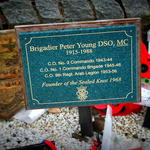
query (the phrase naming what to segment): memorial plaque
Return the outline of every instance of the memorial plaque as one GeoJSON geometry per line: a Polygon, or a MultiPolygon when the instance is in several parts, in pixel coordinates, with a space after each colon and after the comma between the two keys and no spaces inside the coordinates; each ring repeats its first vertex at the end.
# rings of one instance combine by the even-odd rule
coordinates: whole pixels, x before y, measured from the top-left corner
{"type": "Polygon", "coordinates": [[[117,103],[135,102],[139,101],[140,94],[139,85],[139,64],[140,60],[139,49],[139,31],[140,19],[125,19],[123,20],[95,21],[54,24],[40,25],[20,26],[16,26],[16,30],[18,35],[20,50],[21,48],[22,58],[27,104],[27,108],[31,109],[34,108],[41,108],[65,106],[80,106],[100,104],[117,103]]]}

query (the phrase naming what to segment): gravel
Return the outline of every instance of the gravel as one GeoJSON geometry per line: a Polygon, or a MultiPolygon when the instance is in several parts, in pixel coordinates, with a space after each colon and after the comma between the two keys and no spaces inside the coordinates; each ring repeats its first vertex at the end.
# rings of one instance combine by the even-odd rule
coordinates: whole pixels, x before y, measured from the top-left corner
{"type": "MultiPolygon", "coordinates": [[[[61,112],[57,114],[48,113],[48,112],[44,113],[41,117],[32,123],[26,123],[22,121],[16,119],[12,119],[8,121],[2,120],[0,120],[0,150],[5,150],[10,148],[14,148],[23,146],[28,145],[40,143],[44,140],[46,139],[51,141],[55,141],[56,147],[57,145],[58,150],[90,150],[92,143],[93,138],[88,138],[88,141],[79,141],[78,139],[72,138],[72,134],[75,133],[79,133],[80,131],[79,119],[78,108],[76,107],[63,107],[62,109],[61,107],[61,112]]],[[[144,121],[144,116],[146,111],[146,107],[143,107],[143,109],[140,114],[139,112],[138,114],[132,113],[131,115],[125,116],[118,116],[113,117],[113,132],[125,138],[130,140],[150,143],[150,130],[142,127],[143,119],[144,121]]]]}
{"type": "Polygon", "coordinates": [[[58,150],[62,150],[65,148],[75,150],[83,149],[84,150],[90,149],[90,144],[85,142],[81,142],[77,139],[72,138],[72,133],[77,133],[80,131],[79,120],[78,110],[77,108],[73,108],[65,107],[66,108],[61,108],[61,113],[55,114],[51,114],[47,112],[44,114],[37,120],[30,124],[28,124],[19,120],[14,119],[7,121],[1,120],[0,123],[0,150],[3,150],[11,148],[19,147],[27,145],[35,144],[40,143],[44,140],[46,139],[51,141],[55,141],[56,147],[57,145],[58,150]]]}

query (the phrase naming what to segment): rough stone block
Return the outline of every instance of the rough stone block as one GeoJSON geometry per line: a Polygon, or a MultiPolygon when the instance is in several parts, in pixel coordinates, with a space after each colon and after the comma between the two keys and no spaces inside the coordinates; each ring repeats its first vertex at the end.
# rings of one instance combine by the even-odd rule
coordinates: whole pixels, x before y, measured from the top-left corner
{"type": "Polygon", "coordinates": [[[118,3],[114,0],[92,0],[93,3],[95,7],[96,15],[97,19],[115,19],[124,18],[124,13],[122,9],[118,3]]]}
{"type": "Polygon", "coordinates": [[[92,14],[92,10],[89,5],[87,1],[88,0],[61,0],[62,3],[64,8],[64,21],[77,21],[92,20],[94,19],[94,16],[92,14]]]}
{"type": "Polygon", "coordinates": [[[147,2],[147,0],[122,0],[123,5],[125,9],[127,16],[128,17],[140,17],[146,14],[148,13],[146,12],[150,12],[150,10],[149,6],[147,2]]]}
{"type": "Polygon", "coordinates": [[[43,23],[56,22],[60,22],[61,15],[58,8],[58,3],[56,1],[52,0],[35,0],[36,6],[42,19],[43,23]]]}
{"type": "Polygon", "coordinates": [[[36,15],[36,13],[33,8],[31,4],[31,1],[29,0],[11,0],[1,3],[0,4],[1,10],[2,8],[3,13],[7,19],[10,26],[18,24],[30,24],[39,23],[38,19],[36,15]]]}
{"type": "Polygon", "coordinates": [[[127,16],[128,17],[130,18],[135,17],[140,17],[142,18],[142,22],[145,24],[150,24],[150,8],[148,3],[147,0],[122,0],[123,5],[125,9],[127,16]]]}

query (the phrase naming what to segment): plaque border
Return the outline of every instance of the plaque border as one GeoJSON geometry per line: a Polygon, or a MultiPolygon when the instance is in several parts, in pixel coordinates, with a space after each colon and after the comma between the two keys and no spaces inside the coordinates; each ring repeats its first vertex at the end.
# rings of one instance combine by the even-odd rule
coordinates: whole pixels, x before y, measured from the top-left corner
{"type": "MultiPolygon", "coordinates": [[[[104,27],[114,26],[129,25],[136,24],[137,30],[137,43],[138,43],[136,51],[137,51],[137,57],[139,57],[138,61],[137,59],[137,64],[138,68],[141,68],[140,63],[140,44],[139,42],[141,38],[140,23],[141,18],[131,18],[129,19],[114,19],[108,20],[84,21],[76,22],[60,23],[46,24],[28,25],[15,26],[18,38],[19,40],[19,33],[23,32],[27,32],[46,31],[54,31],[61,30],[74,29],[85,28],[104,27]]],[[[131,90],[127,93],[125,97],[119,98],[100,99],[92,100],[88,100],[86,99],[87,102],[93,101],[93,102],[101,100],[110,100],[115,99],[114,101],[118,99],[127,99],[128,96],[132,93],[133,93],[133,66],[132,62],[133,57],[132,50],[132,43],[131,45],[131,58],[132,56],[131,63],[131,75],[132,73],[131,81],[132,79],[131,86],[131,90]]],[[[134,101],[126,101],[122,103],[135,102],[139,102],[140,100],[141,93],[140,86],[141,88],[140,77],[140,69],[138,69],[138,90],[139,92],[137,94],[138,99],[134,101]]],[[[54,104],[73,103],[78,103],[81,101],[69,101],[57,102],[43,103],[39,103],[39,101],[35,99],[32,100],[35,101],[40,105],[49,104],[54,104]]],[[[36,109],[34,108],[33,108],[26,100],[26,104],[27,108],[36,109]]],[[[132,36],[127,34],[126,31],[121,31],[123,32],[129,37],[131,38],[131,43],[132,41],[132,36]]],[[[39,38],[37,37],[31,37],[30,41],[27,42],[26,45],[28,44],[32,41],[32,38],[39,38]]],[[[119,103],[121,102],[114,102],[112,101],[108,103],[110,104],[119,103]]],[[[18,41],[18,47],[20,44],[18,39],[18,41]]],[[[45,38],[46,37],[51,37],[49,36],[43,36],[45,38]]],[[[85,105],[91,105],[89,104],[82,104],[85,105]]],[[[27,98],[27,96],[25,93],[25,97],[27,98]]],[[[89,33],[91,34],[96,34],[94,33],[89,33]]],[[[33,92],[32,94],[32,99],[33,97],[33,92]]],[[[24,86],[25,86],[25,81],[24,82],[24,86]]],[[[99,33],[103,33],[105,32],[101,32],[99,33]]],[[[62,36],[64,35],[60,35],[58,36],[62,36]]],[[[65,35],[63,36],[67,36],[69,35],[65,35]]],[[[25,88],[24,89],[24,91],[26,91],[25,88]]],[[[50,106],[48,107],[52,107],[54,106],[50,106]]],[[[58,106],[56,107],[60,107],[62,106],[58,106]]],[[[25,50],[26,48],[26,46],[25,45],[25,50]]],[[[88,33],[84,33],[87,34],[89,34],[88,33]]],[[[70,34],[69,34],[70,36],[72,35],[70,34]]],[[[53,36],[56,37],[56,35],[53,36]]],[[[39,37],[43,37],[41,36],[39,36],[39,37]]],[[[32,104],[35,105],[35,103],[32,104]]],[[[27,49],[26,52],[27,54],[27,49]]],[[[22,79],[25,80],[24,78],[22,79]]],[[[121,32],[120,30],[119,32],[121,32]]],[[[106,33],[108,33],[107,31],[106,33]]],[[[74,33],[73,35],[75,35],[74,33]]],[[[30,88],[31,90],[31,87],[30,88]]],[[[42,107],[43,109],[43,106],[42,107]]]]}

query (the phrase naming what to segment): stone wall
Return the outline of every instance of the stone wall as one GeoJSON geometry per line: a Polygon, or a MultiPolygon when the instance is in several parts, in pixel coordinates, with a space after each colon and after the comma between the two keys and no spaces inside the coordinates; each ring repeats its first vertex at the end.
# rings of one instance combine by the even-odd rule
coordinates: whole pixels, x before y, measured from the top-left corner
{"type": "Polygon", "coordinates": [[[150,0],[0,0],[0,29],[5,29],[14,28],[15,25],[32,24],[47,23],[62,22],[66,22],[90,20],[114,19],[125,18],[140,17],[142,20],[142,25],[145,26],[149,26],[150,24],[150,0]]]}

